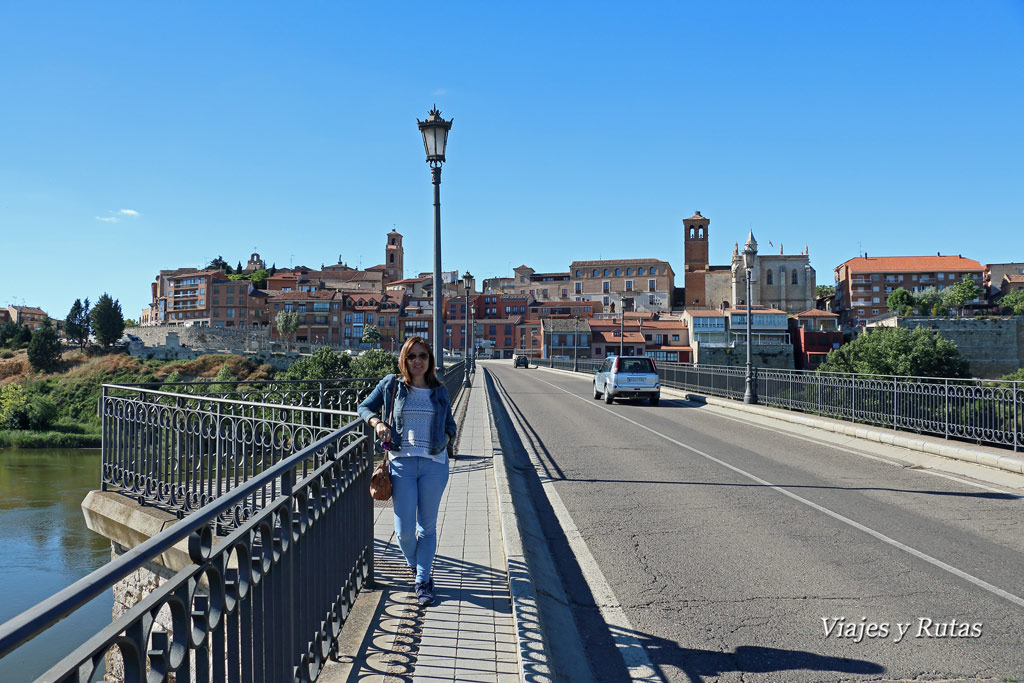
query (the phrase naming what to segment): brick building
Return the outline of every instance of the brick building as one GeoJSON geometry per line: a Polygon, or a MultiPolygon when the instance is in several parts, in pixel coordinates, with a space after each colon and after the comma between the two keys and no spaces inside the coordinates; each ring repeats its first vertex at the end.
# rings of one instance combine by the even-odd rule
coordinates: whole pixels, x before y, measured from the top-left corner
{"type": "Polygon", "coordinates": [[[25,326],[34,331],[42,327],[44,322],[49,316],[41,308],[29,306],[21,306],[13,305],[6,308],[6,317],[11,321],[25,326]]]}
{"type": "Polygon", "coordinates": [[[810,309],[790,317],[788,321],[789,331],[794,353],[795,369],[814,370],[825,360],[829,351],[839,348],[843,342],[843,335],[839,328],[839,316],[831,312],[814,309],[810,309]]]}
{"type": "Polygon", "coordinates": [[[616,259],[592,261],[573,261],[570,265],[570,297],[577,301],[599,301],[608,312],[631,311],[670,311],[674,288],[675,274],[669,262],[653,259],[616,259]]]}
{"type": "Polygon", "coordinates": [[[886,302],[888,295],[898,287],[914,293],[932,287],[941,290],[958,282],[966,277],[974,280],[980,287],[984,282],[984,269],[980,262],[960,256],[896,256],[870,257],[866,255],[847,260],[834,269],[836,292],[833,310],[839,314],[840,325],[862,325],[867,319],[888,313],[886,302]]]}

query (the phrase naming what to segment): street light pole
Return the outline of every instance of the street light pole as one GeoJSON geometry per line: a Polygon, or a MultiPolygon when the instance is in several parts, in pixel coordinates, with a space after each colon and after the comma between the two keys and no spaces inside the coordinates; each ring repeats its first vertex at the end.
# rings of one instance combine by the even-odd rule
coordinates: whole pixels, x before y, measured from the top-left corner
{"type": "Polygon", "coordinates": [[[743,252],[746,280],[746,367],[744,403],[751,404],[758,404],[756,381],[754,375],[752,361],[752,274],[757,252],[757,245],[751,230],[743,252]]]}
{"type": "Polygon", "coordinates": [[[435,106],[426,120],[417,122],[424,141],[427,163],[431,165],[432,180],[434,192],[434,257],[432,302],[433,324],[432,342],[434,346],[437,367],[437,371],[443,371],[444,360],[442,328],[443,320],[443,300],[441,282],[441,246],[440,193],[441,169],[444,162],[447,139],[453,120],[444,120],[435,106]],[[442,347],[438,354],[438,344],[442,347]]]}
{"type": "Polygon", "coordinates": [[[624,328],[624,311],[620,311],[620,343],[619,356],[622,357],[623,355],[624,328]]]}
{"type": "Polygon", "coordinates": [[[470,371],[469,350],[470,346],[469,341],[469,317],[470,313],[469,296],[469,289],[472,277],[468,270],[463,277],[465,293],[464,334],[464,376],[463,387],[470,387],[470,371]]]}

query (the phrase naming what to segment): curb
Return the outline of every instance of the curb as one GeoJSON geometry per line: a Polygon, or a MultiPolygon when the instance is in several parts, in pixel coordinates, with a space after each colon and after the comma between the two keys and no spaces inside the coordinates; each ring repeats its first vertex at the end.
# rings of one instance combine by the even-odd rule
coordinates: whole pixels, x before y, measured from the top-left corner
{"type": "MultiPolygon", "coordinates": [[[[821,418],[787,410],[758,405],[752,406],[727,399],[695,393],[662,385],[663,391],[682,398],[730,410],[739,413],[748,413],[837,434],[928,454],[962,462],[980,465],[1016,474],[1024,474],[1024,457],[1013,455],[1005,455],[977,449],[937,442],[928,437],[911,434],[894,433],[871,426],[821,418]]],[[[579,377],[586,374],[540,366],[532,366],[538,369],[579,377]]]]}

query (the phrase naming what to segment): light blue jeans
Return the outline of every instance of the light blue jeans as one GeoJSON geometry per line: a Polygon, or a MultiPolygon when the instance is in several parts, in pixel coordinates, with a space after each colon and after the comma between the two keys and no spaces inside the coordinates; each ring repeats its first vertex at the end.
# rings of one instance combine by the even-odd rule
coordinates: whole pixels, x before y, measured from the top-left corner
{"type": "Polygon", "coordinates": [[[430,581],[437,543],[437,532],[436,528],[439,505],[449,477],[449,462],[438,463],[427,458],[415,456],[391,458],[390,464],[396,537],[408,565],[416,568],[416,582],[430,581]]]}

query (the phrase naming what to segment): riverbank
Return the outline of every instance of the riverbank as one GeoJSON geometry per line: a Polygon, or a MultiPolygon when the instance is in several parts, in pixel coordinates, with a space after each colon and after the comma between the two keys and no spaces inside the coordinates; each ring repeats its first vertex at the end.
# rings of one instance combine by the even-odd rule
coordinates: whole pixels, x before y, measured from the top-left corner
{"type": "Polygon", "coordinates": [[[39,449],[66,448],[99,448],[101,444],[101,435],[97,433],[72,433],[60,431],[4,430],[0,430],[0,448],[39,449]]]}

